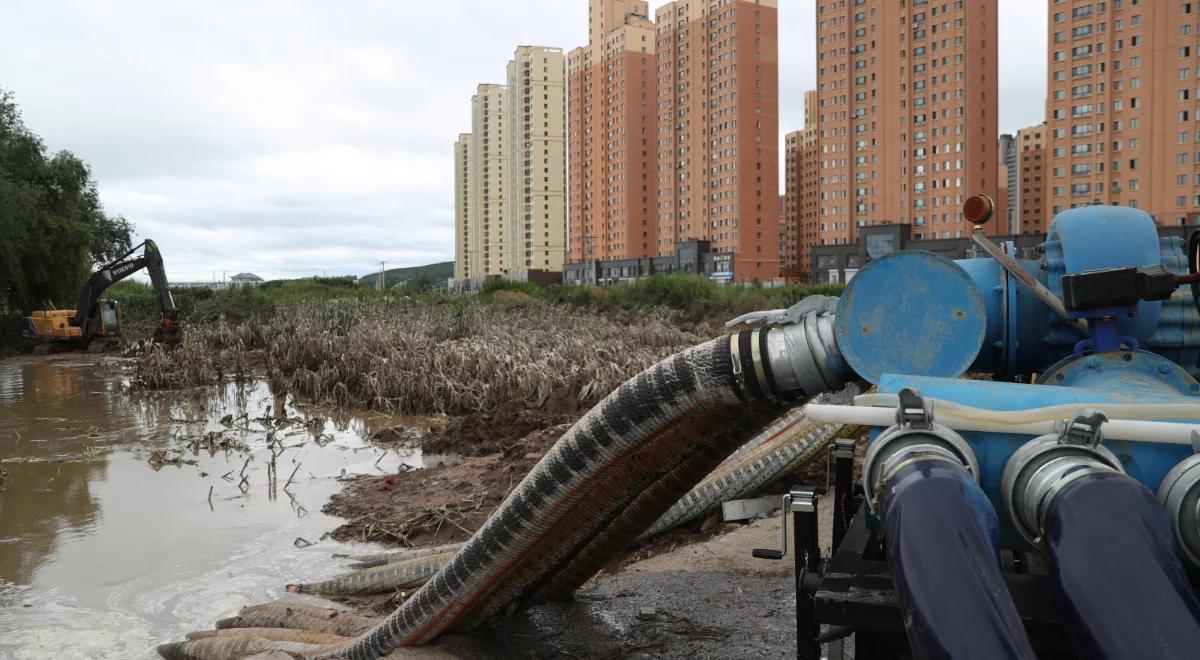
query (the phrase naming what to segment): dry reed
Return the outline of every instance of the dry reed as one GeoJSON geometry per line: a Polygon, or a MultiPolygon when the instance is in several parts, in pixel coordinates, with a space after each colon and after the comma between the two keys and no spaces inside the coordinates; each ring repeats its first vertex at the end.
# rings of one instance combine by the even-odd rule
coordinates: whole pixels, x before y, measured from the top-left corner
{"type": "Polygon", "coordinates": [[[708,338],[676,327],[665,314],[647,313],[631,323],[537,300],[520,300],[505,304],[422,304],[373,301],[330,301],[283,308],[269,319],[253,319],[236,326],[221,322],[210,326],[189,328],[186,344],[177,351],[151,350],[139,360],[136,382],[148,388],[186,387],[211,383],[221,376],[244,377],[253,373],[266,377],[275,393],[286,392],[318,403],[420,414],[467,414],[512,406],[535,407],[550,401],[594,402],[655,361],[708,338]]]}

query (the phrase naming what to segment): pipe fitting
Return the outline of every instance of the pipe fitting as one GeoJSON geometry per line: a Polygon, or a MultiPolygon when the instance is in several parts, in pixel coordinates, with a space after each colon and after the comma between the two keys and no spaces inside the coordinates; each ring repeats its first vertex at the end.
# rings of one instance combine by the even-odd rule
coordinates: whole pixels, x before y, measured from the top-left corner
{"type": "Polygon", "coordinates": [[[958,433],[933,421],[933,408],[915,390],[905,389],[900,392],[896,416],[897,424],[883,431],[868,448],[863,469],[863,485],[865,497],[873,513],[879,517],[881,509],[877,497],[886,482],[901,469],[916,460],[939,460],[964,468],[973,480],[978,483],[980,470],[978,459],[968,444],[958,433]]]}
{"type": "Polygon", "coordinates": [[[1068,484],[1086,475],[1104,473],[1126,474],[1123,465],[1111,451],[1101,445],[1102,437],[1099,426],[1105,421],[1104,414],[1084,410],[1074,419],[1063,424],[1059,433],[1039,437],[1020,447],[1009,460],[1002,475],[1001,494],[1006,514],[1019,534],[1032,545],[1040,547],[1045,527],[1046,513],[1054,499],[1068,484]]]}
{"type": "Polygon", "coordinates": [[[829,314],[807,314],[796,324],[772,329],[765,339],[766,351],[776,386],[783,392],[792,393],[799,392],[808,397],[823,393],[839,391],[856,376],[839,349],[834,332],[834,317],[829,314]]]}
{"type": "Polygon", "coordinates": [[[1175,540],[1179,552],[1191,568],[1200,571],[1200,454],[1196,454],[1179,463],[1167,474],[1158,491],[1158,499],[1166,509],[1172,525],[1175,540]]]}

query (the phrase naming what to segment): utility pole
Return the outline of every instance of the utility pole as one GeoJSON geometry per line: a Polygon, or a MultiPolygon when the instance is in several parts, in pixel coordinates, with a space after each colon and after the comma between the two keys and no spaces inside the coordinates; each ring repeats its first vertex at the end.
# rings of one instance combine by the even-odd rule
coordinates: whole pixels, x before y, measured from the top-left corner
{"type": "Polygon", "coordinates": [[[382,291],[386,290],[386,277],[385,273],[386,269],[386,261],[380,261],[381,266],[378,278],[377,279],[377,290],[382,291]]]}

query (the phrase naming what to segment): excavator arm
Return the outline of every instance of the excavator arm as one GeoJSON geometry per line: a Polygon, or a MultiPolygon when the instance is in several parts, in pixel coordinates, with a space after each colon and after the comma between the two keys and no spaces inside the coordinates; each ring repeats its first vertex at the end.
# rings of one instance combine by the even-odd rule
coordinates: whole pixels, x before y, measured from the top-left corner
{"type": "Polygon", "coordinates": [[[116,260],[97,270],[82,287],[75,317],[71,321],[71,325],[81,328],[83,336],[92,336],[99,331],[100,300],[108,288],[144,268],[149,273],[152,285],[162,316],[161,335],[170,342],[178,336],[178,312],[171,294],[161,253],[153,240],[146,240],[116,260]]]}

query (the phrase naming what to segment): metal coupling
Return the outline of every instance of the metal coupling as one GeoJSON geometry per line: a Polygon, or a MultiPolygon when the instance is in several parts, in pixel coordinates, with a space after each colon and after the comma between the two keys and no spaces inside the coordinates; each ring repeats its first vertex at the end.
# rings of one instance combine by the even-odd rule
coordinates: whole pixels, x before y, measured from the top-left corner
{"type": "Polygon", "coordinates": [[[1166,509],[1172,524],[1176,544],[1182,557],[1193,570],[1200,570],[1200,454],[1196,454],[1179,463],[1167,474],[1158,491],[1158,499],[1166,509]]]}
{"type": "Polygon", "coordinates": [[[904,467],[918,460],[938,460],[962,467],[975,481],[979,481],[980,467],[976,456],[966,441],[956,432],[935,422],[932,403],[925,400],[917,390],[905,387],[898,395],[899,403],[896,413],[896,425],[884,430],[869,446],[863,468],[863,487],[866,500],[875,516],[881,515],[881,495],[887,482],[904,467]]]}
{"type": "Polygon", "coordinates": [[[1058,432],[1035,439],[1020,447],[1009,460],[1002,475],[1001,494],[1005,511],[1018,533],[1035,548],[1042,544],[1046,513],[1054,499],[1067,485],[1083,476],[1102,473],[1125,473],[1124,467],[1116,456],[1101,444],[1103,440],[1102,425],[1108,420],[1104,413],[1092,410],[1083,410],[1073,419],[1060,422],[1058,432]]]}
{"type": "Polygon", "coordinates": [[[805,317],[802,323],[774,330],[767,338],[768,358],[771,362],[778,387],[784,391],[801,391],[810,396],[826,392],[838,391],[856,377],[838,348],[834,334],[832,315],[810,315],[805,317]]]}
{"type": "Polygon", "coordinates": [[[763,324],[759,329],[731,335],[731,351],[734,361],[735,377],[752,393],[757,390],[781,399],[809,398],[823,393],[839,391],[857,377],[840,352],[834,335],[834,314],[838,298],[823,296],[810,296],[788,310],[774,310],[744,315],[726,324],[730,328],[745,324],[763,324]]]}

